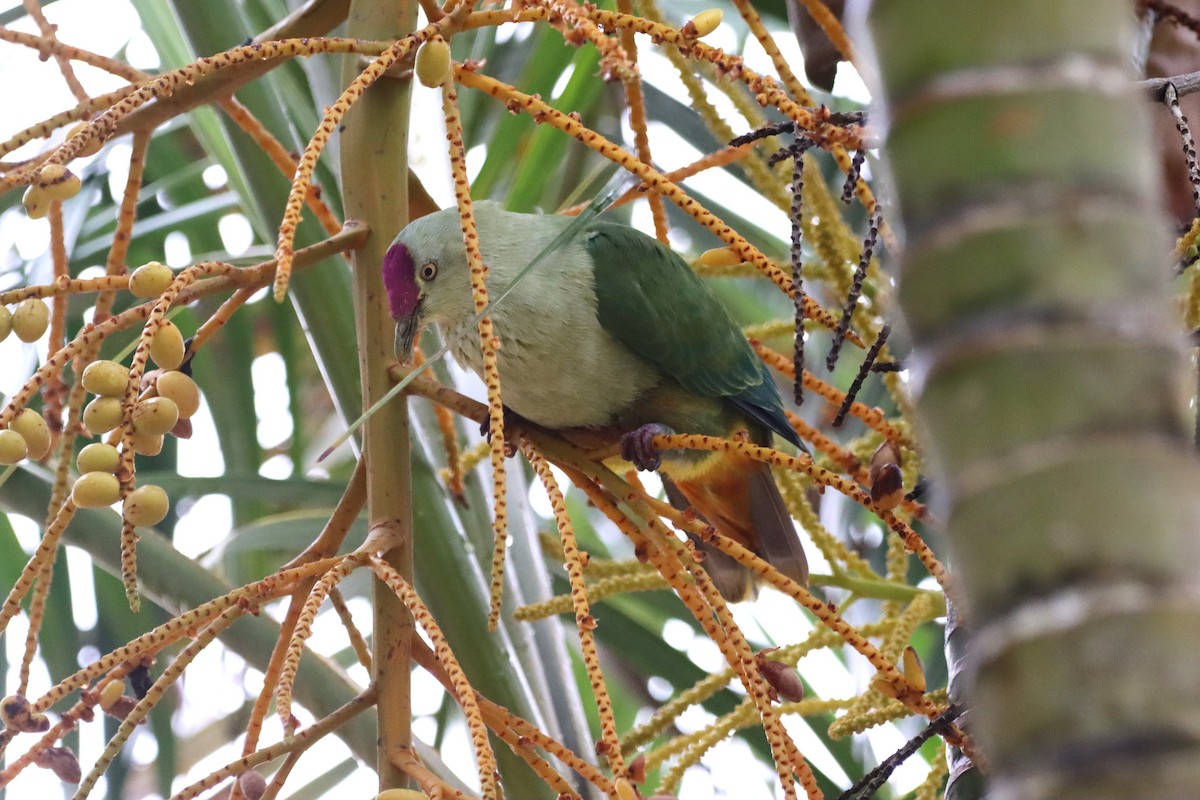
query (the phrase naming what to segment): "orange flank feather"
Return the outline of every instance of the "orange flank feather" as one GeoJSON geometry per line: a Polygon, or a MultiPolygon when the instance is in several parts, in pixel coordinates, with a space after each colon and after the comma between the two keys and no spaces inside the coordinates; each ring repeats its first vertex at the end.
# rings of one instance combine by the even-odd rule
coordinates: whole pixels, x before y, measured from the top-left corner
{"type": "Polygon", "coordinates": [[[725,455],[706,459],[703,465],[707,469],[697,470],[692,464],[687,479],[674,474],[673,465],[665,461],[661,471],[669,477],[695,511],[724,535],[757,552],[757,538],[751,524],[750,513],[750,489],[744,473],[754,467],[751,459],[725,455]]]}
{"type": "MultiPolygon", "coordinates": [[[[807,561],[794,525],[767,465],[736,454],[718,453],[705,458],[684,463],[664,459],[660,472],[664,477],[668,496],[676,507],[691,506],[697,514],[724,535],[753,551],[785,575],[805,586],[808,576],[807,561]]],[[[702,542],[698,544],[705,555],[704,566],[722,595],[731,602],[749,599],[755,592],[754,574],[714,546],[702,542]]]]}

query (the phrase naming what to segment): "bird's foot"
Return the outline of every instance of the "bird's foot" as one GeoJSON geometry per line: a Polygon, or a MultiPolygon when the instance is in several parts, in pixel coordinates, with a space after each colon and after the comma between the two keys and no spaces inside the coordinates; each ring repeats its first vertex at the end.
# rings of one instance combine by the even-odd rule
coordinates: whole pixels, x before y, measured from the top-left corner
{"type": "MultiPolygon", "coordinates": [[[[505,451],[507,458],[515,455],[516,447],[512,432],[520,426],[529,424],[524,418],[514,412],[506,406],[502,406],[503,412],[503,427],[505,438],[505,451]]],[[[490,444],[491,440],[490,416],[482,421],[479,428],[480,433],[490,444]]]]}
{"type": "Polygon", "coordinates": [[[676,432],[665,425],[657,423],[649,423],[623,435],[621,439],[621,452],[622,458],[634,464],[637,469],[644,471],[650,471],[657,470],[661,464],[662,460],[661,452],[653,443],[653,437],[657,435],[671,435],[676,432]]]}

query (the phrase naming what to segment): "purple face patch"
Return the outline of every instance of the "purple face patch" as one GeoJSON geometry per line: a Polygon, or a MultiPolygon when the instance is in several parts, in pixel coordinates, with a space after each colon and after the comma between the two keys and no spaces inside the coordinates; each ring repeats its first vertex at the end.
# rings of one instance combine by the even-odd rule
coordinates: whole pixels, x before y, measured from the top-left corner
{"type": "Polygon", "coordinates": [[[419,300],[419,289],[415,280],[415,264],[406,246],[401,243],[395,243],[388,250],[383,261],[382,275],[389,302],[391,316],[395,320],[410,317],[415,310],[419,300]]]}

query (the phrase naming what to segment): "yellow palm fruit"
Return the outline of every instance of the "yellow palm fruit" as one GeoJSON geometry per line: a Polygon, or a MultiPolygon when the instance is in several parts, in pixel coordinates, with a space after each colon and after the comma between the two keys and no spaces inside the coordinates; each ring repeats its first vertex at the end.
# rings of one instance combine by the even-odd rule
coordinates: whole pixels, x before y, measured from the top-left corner
{"type": "Polygon", "coordinates": [[[103,683],[99,691],[99,704],[102,710],[107,711],[112,708],[123,694],[124,690],[124,685],[122,681],[110,679],[103,683]]]}
{"type": "Polygon", "coordinates": [[[152,397],[138,402],[132,413],[132,420],[135,431],[150,436],[163,435],[169,432],[175,425],[179,417],[179,408],[172,399],[161,397],[152,397]]]}
{"type": "Polygon", "coordinates": [[[138,455],[149,456],[156,456],[160,454],[162,450],[164,442],[164,436],[160,434],[153,435],[137,431],[135,431],[132,438],[132,445],[134,450],[138,455]]]}
{"type": "Polygon", "coordinates": [[[122,397],[127,390],[129,383],[129,370],[118,362],[107,360],[97,360],[88,365],[84,370],[82,377],[84,387],[87,391],[100,396],[122,397]]]}
{"type": "Polygon", "coordinates": [[[46,332],[49,322],[49,308],[44,301],[37,298],[30,298],[18,304],[12,318],[12,329],[20,340],[27,343],[35,342],[46,332]]]}
{"type": "Polygon", "coordinates": [[[37,180],[37,186],[44,191],[51,200],[65,200],[75,196],[80,191],[81,185],[80,178],[64,166],[59,164],[48,164],[40,170],[37,180]]]}
{"type": "Polygon", "coordinates": [[[151,261],[135,269],[129,279],[129,290],[135,296],[141,298],[155,298],[162,294],[168,287],[174,279],[174,274],[171,268],[157,261],[151,261]]]}
{"type": "Polygon", "coordinates": [[[27,444],[29,458],[38,460],[46,456],[51,446],[51,437],[49,427],[41,414],[31,409],[23,409],[13,420],[8,427],[21,435],[27,444]]]}
{"type": "Polygon", "coordinates": [[[181,333],[174,323],[167,321],[152,335],[149,346],[149,355],[159,367],[165,370],[175,370],[182,364],[185,353],[184,341],[181,333]]]}
{"type": "Polygon", "coordinates": [[[71,496],[77,506],[81,508],[100,508],[112,505],[120,498],[120,485],[118,479],[113,474],[105,472],[89,472],[80,476],[74,483],[71,496]]]}
{"type": "Polygon", "coordinates": [[[9,465],[17,463],[27,456],[28,446],[24,438],[16,431],[9,429],[2,429],[0,433],[0,465],[9,465]]]}
{"type": "Polygon", "coordinates": [[[109,444],[96,442],[87,445],[81,449],[77,458],[77,466],[80,473],[95,472],[104,472],[115,473],[120,463],[120,455],[116,447],[109,444]]]}
{"type": "Polygon", "coordinates": [[[162,488],[156,485],[147,484],[137,487],[125,498],[123,505],[123,516],[127,521],[136,526],[151,526],[159,523],[165,518],[169,510],[170,504],[168,495],[162,488]]]}
{"type": "Polygon", "coordinates": [[[418,78],[423,85],[432,88],[440,87],[452,77],[451,52],[450,45],[439,35],[425,42],[419,49],[416,58],[415,71],[418,78]]]}
{"type": "Polygon", "coordinates": [[[192,417],[199,408],[200,400],[200,392],[194,380],[184,373],[177,371],[165,371],[158,376],[156,383],[156,389],[159,396],[173,400],[177,406],[179,417],[185,419],[192,417]]]}
{"type": "Polygon", "coordinates": [[[45,217],[49,210],[51,199],[44,189],[36,185],[31,184],[26,190],[22,198],[22,202],[27,214],[30,219],[40,219],[45,217]]]}
{"type": "Polygon", "coordinates": [[[742,257],[729,247],[721,247],[707,250],[700,255],[698,260],[700,264],[712,267],[718,267],[735,266],[743,263],[742,257]]]}
{"type": "Polygon", "coordinates": [[[710,34],[721,24],[723,17],[723,11],[714,8],[699,13],[686,23],[679,31],[687,38],[699,38],[710,34]]]}
{"type": "Polygon", "coordinates": [[[93,435],[97,436],[110,431],[120,425],[123,419],[122,401],[116,397],[97,397],[86,406],[83,413],[83,423],[87,430],[93,435]]]}

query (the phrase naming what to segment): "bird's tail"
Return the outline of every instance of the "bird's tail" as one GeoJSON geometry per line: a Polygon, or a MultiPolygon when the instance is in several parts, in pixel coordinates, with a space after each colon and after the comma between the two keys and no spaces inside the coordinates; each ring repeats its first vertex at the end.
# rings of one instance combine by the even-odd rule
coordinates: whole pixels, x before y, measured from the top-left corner
{"type": "MultiPolygon", "coordinates": [[[[783,574],[804,586],[808,582],[808,563],[793,522],[767,465],[761,462],[725,455],[721,465],[702,474],[675,481],[664,480],[669,498],[676,507],[691,506],[697,514],[723,534],[751,549],[783,574]]],[[[751,598],[755,592],[754,574],[715,546],[699,543],[705,557],[704,565],[719,592],[728,600],[735,602],[751,598]]]]}

